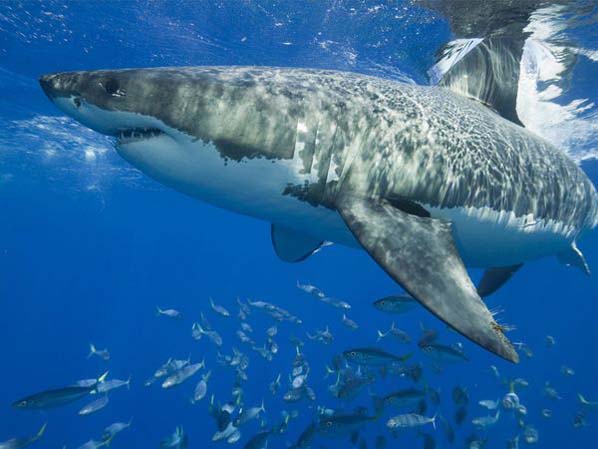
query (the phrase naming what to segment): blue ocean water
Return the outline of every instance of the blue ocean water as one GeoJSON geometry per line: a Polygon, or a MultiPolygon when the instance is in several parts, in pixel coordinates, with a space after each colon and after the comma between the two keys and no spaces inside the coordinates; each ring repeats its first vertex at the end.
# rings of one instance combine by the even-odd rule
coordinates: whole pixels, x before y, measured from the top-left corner
{"type": "MultiPolygon", "coordinates": [[[[109,68],[196,65],[269,65],[347,70],[428,85],[428,71],[436,62],[438,48],[455,37],[444,11],[424,8],[423,2],[295,1],[5,1],[0,3],[0,278],[2,357],[0,391],[0,441],[35,433],[45,421],[48,429],[35,448],[76,448],[92,438],[99,439],[106,425],[132,419],[132,426],[113,440],[112,448],[152,448],[181,425],[189,436],[189,447],[214,447],[228,444],[210,442],[217,426],[208,411],[209,395],[222,404],[230,400],[236,372],[218,363],[218,352],[229,355],[235,347],[249,356],[243,401],[247,407],[265,403],[265,429],[280,423],[283,410],[299,412],[283,434],[270,438],[269,447],[288,447],[316,416],[318,405],[351,413],[360,405],[372,409],[370,396],[412,386],[410,380],[388,375],[365,389],[352,401],[339,401],[328,392],[336,377],[325,375],[333,357],[351,347],[376,346],[397,354],[413,352],[412,362],[424,364],[424,385],[441,391],[440,406],[428,401],[428,417],[438,412],[452,422],[455,410],[451,392],[456,385],[466,388],[470,396],[467,422],[457,427],[454,447],[467,447],[467,438],[474,434],[489,449],[506,447],[506,441],[524,432],[508,412],[491,428],[476,431],[470,421],[488,412],[477,405],[478,400],[503,398],[509,388],[488,371],[495,364],[503,380],[524,377],[530,385],[518,393],[528,412],[523,421],[539,430],[538,448],[596,447],[596,416],[584,409],[584,427],[573,426],[581,410],[577,394],[598,401],[596,349],[598,334],[597,280],[548,259],[527,264],[507,285],[487,300],[489,307],[502,309],[501,320],[517,327],[508,337],[531,347],[534,355],[513,366],[481,350],[421,309],[393,317],[373,308],[373,300],[402,291],[364,252],[333,245],[298,265],[279,262],[271,247],[269,224],[216,208],[170,190],[144,176],[118,157],[109,138],[96,134],[61,114],[45,97],[36,79],[47,72],[109,68]],[[100,375],[107,370],[110,378],[131,379],[131,387],[112,392],[108,407],[86,418],[76,414],[84,402],[45,412],[12,410],[11,403],[27,395],[100,375]],[[300,317],[303,324],[280,323],[275,338],[280,350],[269,362],[238,340],[237,298],[269,301],[300,317]],[[199,375],[176,389],[163,390],[158,383],[146,388],[143,383],[169,358],[187,359],[204,360],[211,373],[207,398],[196,404],[189,403],[199,375]],[[422,326],[439,330],[446,345],[461,342],[470,362],[436,367],[416,346],[422,326]],[[317,400],[289,404],[282,400],[296,353],[293,337],[306,342],[301,349],[311,368],[308,380],[317,400]],[[341,323],[342,312],[297,289],[297,282],[314,284],[328,294],[352,304],[347,314],[361,326],[355,332],[341,323]],[[203,312],[225,342],[220,350],[205,337],[194,342],[190,328],[203,312]],[[376,343],[376,330],[387,330],[393,320],[415,340],[408,346],[388,337],[376,343]],[[308,339],[305,335],[328,326],[335,339],[329,346],[308,339]],[[89,342],[110,350],[111,359],[87,358],[89,342]],[[170,320],[156,316],[156,307],[180,309],[183,320],[170,320]],[[218,316],[209,308],[209,296],[232,312],[229,318],[218,316]],[[281,391],[274,397],[267,386],[281,373],[281,391]],[[544,392],[547,381],[563,399],[552,400],[544,392]],[[561,374],[563,364],[575,370],[573,377],[561,374]],[[556,338],[553,348],[546,344],[547,334],[556,338]],[[553,412],[549,419],[541,415],[545,407],[553,412]]],[[[537,38],[544,36],[558,60],[570,62],[566,72],[539,81],[540,89],[558,85],[559,94],[548,99],[553,106],[535,112],[558,134],[559,141],[597,184],[598,171],[593,152],[598,144],[597,85],[598,36],[596,2],[586,2],[554,23],[541,14],[536,25],[537,38]],[[574,49],[563,56],[564,40],[574,49]]],[[[381,420],[365,425],[360,432],[371,448],[377,435],[385,435],[391,447],[423,447],[424,440],[417,430],[400,431],[395,440],[381,420]]],[[[259,346],[266,341],[265,330],[275,322],[256,309],[248,318],[259,346]]],[[[594,231],[579,243],[590,267],[598,267],[598,234],[594,231]]],[[[346,438],[315,440],[314,447],[357,447],[346,438]]],[[[239,448],[261,429],[257,420],[243,426],[239,448]]],[[[441,448],[450,447],[440,426],[425,428],[441,448]]]]}

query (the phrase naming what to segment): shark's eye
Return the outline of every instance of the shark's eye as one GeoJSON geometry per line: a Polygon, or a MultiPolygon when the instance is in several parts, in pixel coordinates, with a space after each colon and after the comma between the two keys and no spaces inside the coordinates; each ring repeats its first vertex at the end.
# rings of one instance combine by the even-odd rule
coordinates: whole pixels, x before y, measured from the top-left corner
{"type": "Polygon", "coordinates": [[[108,79],[104,84],[104,88],[109,95],[117,95],[119,91],[119,85],[117,81],[113,79],[108,79]]]}

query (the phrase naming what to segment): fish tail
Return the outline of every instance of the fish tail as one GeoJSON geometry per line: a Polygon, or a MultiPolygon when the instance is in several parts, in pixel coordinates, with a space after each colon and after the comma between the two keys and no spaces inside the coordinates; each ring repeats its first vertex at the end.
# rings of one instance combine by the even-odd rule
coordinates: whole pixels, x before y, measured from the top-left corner
{"type": "Polygon", "coordinates": [[[434,429],[435,431],[436,429],[436,419],[438,415],[438,412],[436,412],[432,418],[431,422],[434,429]]]}
{"type": "Polygon", "coordinates": [[[89,345],[90,349],[89,353],[87,357],[88,359],[92,357],[97,351],[93,343],[90,343],[89,345]]]}
{"type": "Polygon", "coordinates": [[[266,411],[264,402],[263,398],[262,400],[260,409],[264,414],[266,411]]]}
{"type": "Polygon", "coordinates": [[[378,336],[376,341],[378,342],[379,341],[386,337],[387,333],[384,333],[379,330],[377,330],[377,334],[378,336]]]}
{"type": "Polygon", "coordinates": [[[130,374],[128,379],[126,383],[127,389],[129,392],[130,390],[130,384],[132,379],[132,375],[130,374]]]}
{"type": "Polygon", "coordinates": [[[156,306],[156,315],[158,316],[162,314],[162,311],[160,307],[158,306],[156,306]]]}

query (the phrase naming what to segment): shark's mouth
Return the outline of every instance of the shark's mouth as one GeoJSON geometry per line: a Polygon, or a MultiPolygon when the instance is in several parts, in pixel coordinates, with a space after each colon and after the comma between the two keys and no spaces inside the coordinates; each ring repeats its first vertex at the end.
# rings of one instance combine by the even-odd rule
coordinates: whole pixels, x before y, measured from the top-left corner
{"type": "Polygon", "coordinates": [[[117,137],[119,144],[123,144],[132,143],[159,137],[166,134],[163,131],[157,128],[134,128],[132,129],[125,129],[119,131],[117,137]]]}

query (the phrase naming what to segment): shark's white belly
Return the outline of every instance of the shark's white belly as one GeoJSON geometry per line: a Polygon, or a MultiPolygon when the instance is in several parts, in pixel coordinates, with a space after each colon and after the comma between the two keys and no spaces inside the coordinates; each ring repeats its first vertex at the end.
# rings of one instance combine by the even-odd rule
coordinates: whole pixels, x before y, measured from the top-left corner
{"type": "MultiPolygon", "coordinates": [[[[288,160],[245,159],[240,162],[232,160],[225,161],[212,144],[182,138],[176,140],[166,135],[155,138],[123,144],[118,147],[119,153],[128,161],[161,183],[187,194],[220,207],[294,229],[302,233],[348,246],[360,247],[337,212],[321,206],[317,207],[289,195],[282,194],[288,184],[299,185],[310,180],[310,174],[300,174],[300,161],[288,160]]],[[[448,220],[452,222],[456,242],[466,265],[473,267],[490,267],[507,266],[557,253],[568,248],[571,240],[567,237],[566,230],[560,229],[558,225],[535,222],[530,217],[520,218],[489,211],[459,208],[447,209],[431,208],[424,205],[434,217],[448,220]]]]}

